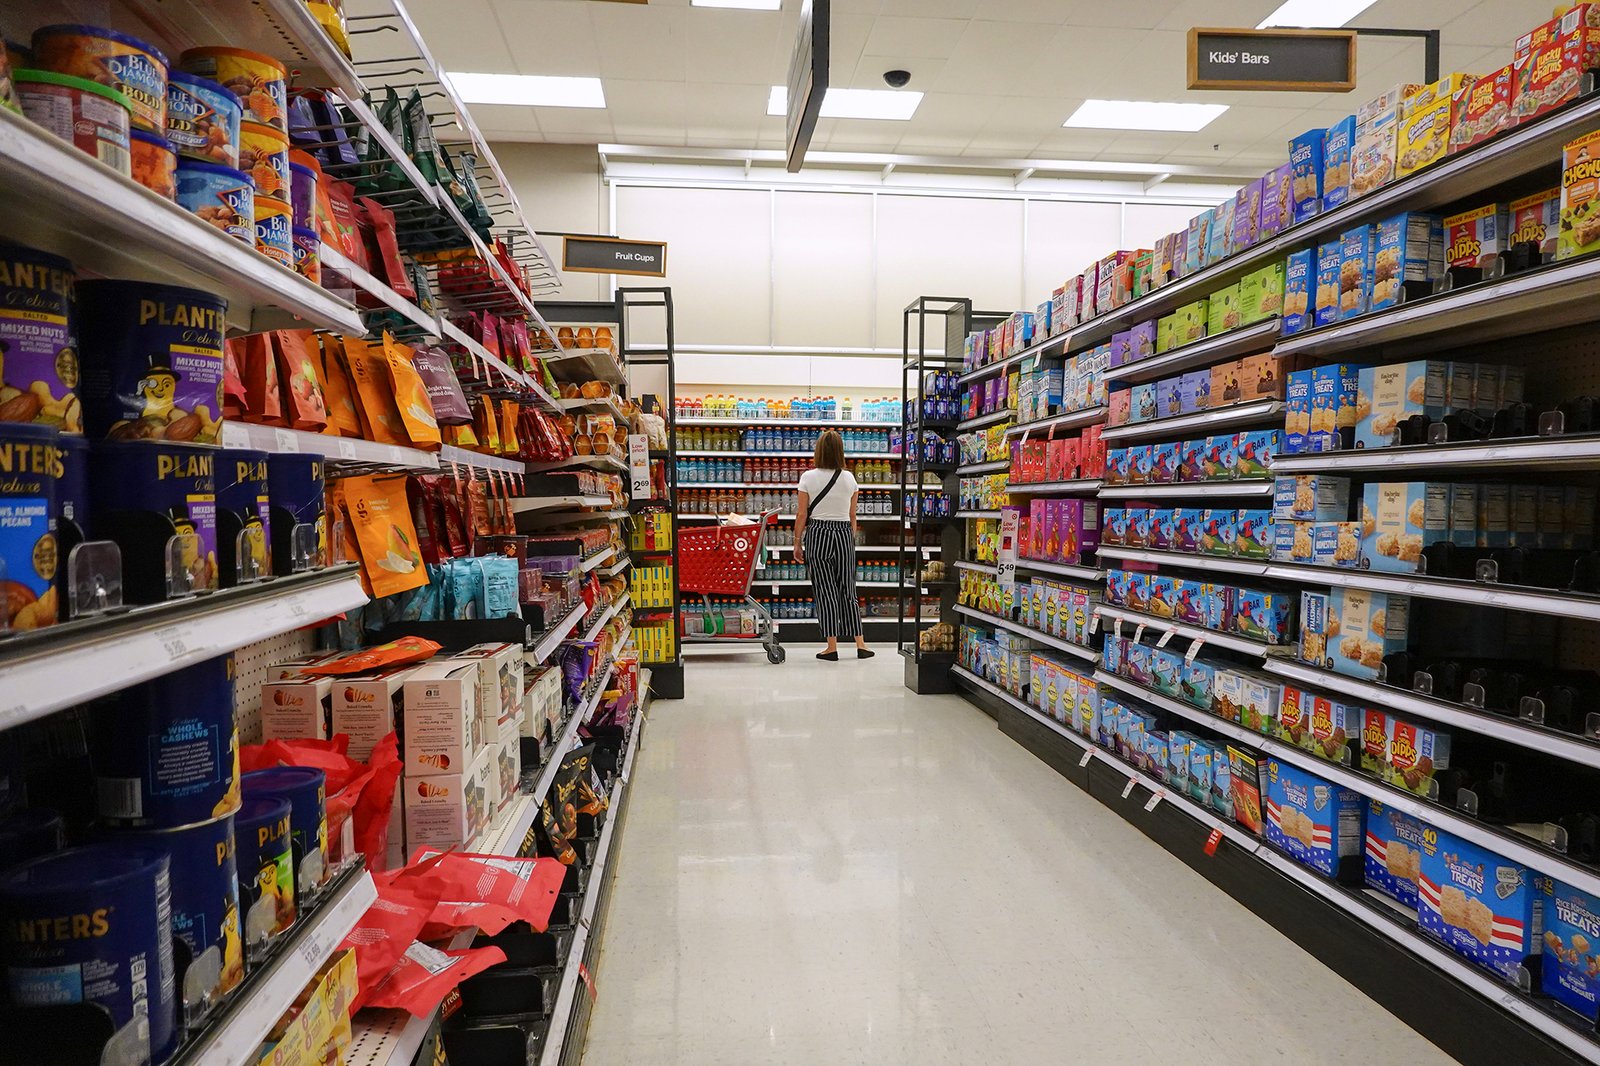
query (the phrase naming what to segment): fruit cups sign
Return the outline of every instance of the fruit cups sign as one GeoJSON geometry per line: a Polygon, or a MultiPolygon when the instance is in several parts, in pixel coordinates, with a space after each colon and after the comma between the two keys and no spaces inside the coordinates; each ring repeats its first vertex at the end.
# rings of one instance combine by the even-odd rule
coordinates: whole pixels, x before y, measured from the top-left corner
{"type": "Polygon", "coordinates": [[[666,273],[665,261],[667,247],[665,243],[631,240],[608,237],[565,237],[563,271],[664,277],[666,273]]]}
{"type": "Polygon", "coordinates": [[[1194,89],[1323,92],[1347,92],[1354,89],[1356,77],[1356,32],[1331,30],[1221,29],[1191,28],[1188,41],[1188,88],[1194,89]]]}

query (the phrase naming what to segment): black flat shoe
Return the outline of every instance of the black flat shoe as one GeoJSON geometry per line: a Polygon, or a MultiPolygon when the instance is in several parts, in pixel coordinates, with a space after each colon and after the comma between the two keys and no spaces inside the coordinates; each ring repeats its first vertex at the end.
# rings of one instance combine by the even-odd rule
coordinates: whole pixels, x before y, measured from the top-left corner
{"type": "Polygon", "coordinates": [[[875,653],[871,650],[862,648],[864,649],[857,649],[857,659],[866,659],[874,657],[875,653]]]}
{"type": "Polygon", "coordinates": [[[821,652],[816,655],[816,659],[827,661],[838,661],[839,657],[838,652],[821,652]]]}

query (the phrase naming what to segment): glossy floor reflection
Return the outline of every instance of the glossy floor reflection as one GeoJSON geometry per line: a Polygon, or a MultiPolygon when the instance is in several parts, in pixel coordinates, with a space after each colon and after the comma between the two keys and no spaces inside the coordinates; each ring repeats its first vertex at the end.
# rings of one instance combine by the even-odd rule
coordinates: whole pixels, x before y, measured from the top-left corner
{"type": "Polygon", "coordinates": [[[998,731],[992,720],[958,697],[918,697],[902,687],[900,658],[887,648],[875,660],[820,663],[800,646],[781,667],[753,657],[692,658],[687,668],[688,699],[655,704],[638,759],[585,1059],[587,1066],[662,1064],[1074,1064],[1449,1063],[1451,1059],[998,731]]]}

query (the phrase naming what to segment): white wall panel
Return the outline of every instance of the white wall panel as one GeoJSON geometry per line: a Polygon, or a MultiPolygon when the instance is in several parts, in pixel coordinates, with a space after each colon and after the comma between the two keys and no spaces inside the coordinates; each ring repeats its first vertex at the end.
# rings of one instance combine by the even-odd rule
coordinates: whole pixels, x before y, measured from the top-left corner
{"type": "Polygon", "coordinates": [[[1152,248],[1157,240],[1164,235],[1186,228],[1188,221],[1204,209],[1195,206],[1129,203],[1126,209],[1123,247],[1131,249],[1142,248],[1152,248]]]}
{"type": "Polygon", "coordinates": [[[1039,200],[1028,203],[1027,239],[1022,310],[1032,310],[1070,277],[1081,273],[1093,261],[1121,247],[1121,205],[1117,203],[1051,201],[1039,200]]]}
{"type": "Polygon", "coordinates": [[[920,296],[971,297],[976,310],[1010,311],[1017,309],[1022,294],[1022,202],[1013,200],[880,194],[878,227],[877,346],[898,348],[902,339],[902,309],[920,296]]]}
{"type": "Polygon", "coordinates": [[[770,323],[771,203],[767,190],[654,188],[627,186],[616,189],[617,235],[668,243],[666,279],[635,279],[619,276],[618,285],[633,283],[671,286],[673,290],[676,338],[680,348],[697,344],[772,344],[770,323]]]}
{"type": "Polygon", "coordinates": [[[868,347],[873,317],[873,264],[872,197],[867,194],[777,191],[776,196],[776,222],[773,269],[775,336],[773,344],[782,347],[868,347]]]}

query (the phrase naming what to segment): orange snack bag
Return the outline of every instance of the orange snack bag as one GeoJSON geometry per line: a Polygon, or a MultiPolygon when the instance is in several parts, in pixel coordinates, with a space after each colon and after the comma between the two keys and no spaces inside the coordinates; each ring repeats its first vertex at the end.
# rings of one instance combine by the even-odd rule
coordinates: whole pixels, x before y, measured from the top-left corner
{"type": "Polygon", "coordinates": [[[445,425],[440,428],[444,443],[457,447],[473,450],[479,449],[480,445],[471,425],[445,425]]]}
{"type": "Polygon", "coordinates": [[[501,442],[500,455],[515,456],[521,451],[517,436],[516,427],[519,414],[519,406],[516,401],[504,398],[500,402],[500,412],[501,442]]]}
{"type": "Polygon", "coordinates": [[[396,408],[411,444],[425,450],[437,450],[441,443],[440,430],[424,382],[412,363],[412,350],[384,333],[382,348],[396,408]]]}
{"type": "Polygon", "coordinates": [[[345,338],[345,346],[348,368],[355,387],[355,398],[370,440],[378,443],[404,446],[410,443],[392,391],[384,348],[391,342],[386,332],[380,345],[373,345],[356,338],[345,338]]]}
{"type": "Polygon", "coordinates": [[[330,335],[321,335],[320,342],[322,377],[327,421],[324,432],[335,436],[359,437],[363,434],[360,416],[353,399],[352,388],[345,360],[343,339],[330,335]]]}
{"type": "Polygon", "coordinates": [[[476,421],[476,433],[482,449],[491,454],[499,454],[501,450],[499,435],[493,401],[486,397],[480,396],[474,398],[476,421]]]}
{"type": "Polygon", "coordinates": [[[406,636],[385,644],[365,649],[302,669],[307,676],[338,676],[371,672],[385,667],[406,665],[425,661],[437,653],[442,646],[435,642],[417,636],[406,636]]]}
{"type": "Polygon", "coordinates": [[[418,539],[409,504],[405,476],[343,478],[344,508],[352,525],[364,569],[376,597],[388,596],[428,584],[428,575],[418,548],[418,539]]]}
{"type": "Polygon", "coordinates": [[[292,428],[321,433],[327,422],[323,383],[317,359],[312,353],[315,343],[312,331],[284,331],[274,333],[286,419],[292,428]]]}

